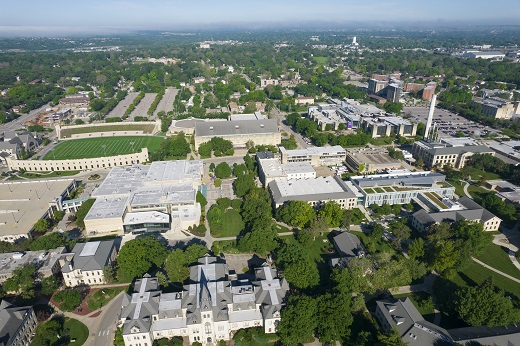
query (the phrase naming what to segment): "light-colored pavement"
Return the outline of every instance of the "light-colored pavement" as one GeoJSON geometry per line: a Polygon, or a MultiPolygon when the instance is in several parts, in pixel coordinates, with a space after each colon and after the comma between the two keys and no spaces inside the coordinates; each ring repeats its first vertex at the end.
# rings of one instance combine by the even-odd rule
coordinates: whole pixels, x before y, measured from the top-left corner
{"type": "Polygon", "coordinates": [[[18,118],[12,121],[7,123],[0,126],[0,132],[11,130],[15,130],[20,128],[23,127],[23,123],[27,122],[35,117],[41,112],[45,111],[45,109],[50,107],[50,103],[48,103],[36,109],[31,111],[27,114],[23,114],[18,118]]]}
{"type": "Polygon", "coordinates": [[[155,93],[146,93],[134,110],[125,121],[134,121],[135,116],[148,117],[147,113],[157,94],[155,93]]]}
{"type": "Polygon", "coordinates": [[[157,116],[158,113],[162,111],[166,113],[173,111],[173,105],[176,96],[180,90],[181,89],[177,89],[170,87],[168,88],[167,88],[163,97],[159,103],[153,115],[157,116]]]}
{"type": "Polygon", "coordinates": [[[126,110],[132,103],[139,93],[137,92],[129,92],[126,97],[118,103],[114,109],[106,116],[108,117],[123,117],[123,116],[126,111],[126,110]]]}
{"type": "Polygon", "coordinates": [[[469,182],[465,181],[465,185],[463,186],[463,190],[467,197],[472,198],[472,197],[469,192],[468,190],[469,184],[470,186],[469,182]]]}

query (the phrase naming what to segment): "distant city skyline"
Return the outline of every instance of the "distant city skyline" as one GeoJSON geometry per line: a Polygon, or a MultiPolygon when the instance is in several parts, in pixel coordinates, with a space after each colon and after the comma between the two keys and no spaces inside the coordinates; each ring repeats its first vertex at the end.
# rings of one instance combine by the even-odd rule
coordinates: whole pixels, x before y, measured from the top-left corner
{"type": "Polygon", "coordinates": [[[520,0],[498,0],[492,3],[481,0],[441,0],[426,2],[419,2],[408,0],[375,0],[368,2],[345,0],[330,0],[323,2],[304,0],[276,1],[272,0],[254,1],[224,0],[218,2],[206,0],[193,1],[167,0],[93,0],[78,2],[55,0],[48,2],[37,0],[15,1],[2,4],[0,16],[0,33],[17,32],[57,32],[61,31],[73,33],[88,32],[112,32],[138,30],[189,30],[231,26],[239,27],[264,28],[293,25],[338,26],[353,25],[364,22],[404,24],[437,23],[473,23],[514,25],[519,23],[516,14],[520,13],[520,0]]]}

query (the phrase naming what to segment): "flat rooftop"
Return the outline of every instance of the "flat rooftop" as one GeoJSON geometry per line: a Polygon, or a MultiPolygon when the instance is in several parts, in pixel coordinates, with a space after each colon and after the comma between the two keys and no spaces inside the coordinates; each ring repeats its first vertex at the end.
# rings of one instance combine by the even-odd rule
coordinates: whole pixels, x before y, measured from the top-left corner
{"type": "Polygon", "coordinates": [[[85,220],[105,219],[110,218],[121,218],[125,212],[129,197],[127,196],[104,196],[102,197],[98,197],[95,201],[85,218],[85,220]]]}
{"type": "Polygon", "coordinates": [[[134,192],[130,196],[128,200],[128,204],[133,205],[137,205],[157,203],[171,203],[187,201],[194,201],[196,197],[196,191],[190,183],[183,184],[172,184],[150,185],[145,185],[140,187],[134,192]]]}
{"type": "Polygon", "coordinates": [[[401,117],[393,116],[380,116],[376,117],[364,117],[363,120],[364,121],[370,124],[375,125],[391,125],[395,126],[402,125],[412,125],[412,123],[408,120],[401,117]]]}
{"type": "Polygon", "coordinates": [[[335,199],[343,199],[356,198],[355,194],[349,189],[341,179],[335,176],[328,176],[309,179],[289,180],[285,178],[277,178],[270,182],[269,186],[276,204],[281,204],[290,200],[298,200],[311,201],[335,199]]]}
{"type": "Polygon", "coordinates": [[[215,122],[197,122],[195,125],[195,136],[221,136],[238,135],[259,134],[278,133],[278,125],[276,119],[265,119],[263,120],[243,120],[215,122]]]}
{"type": "Polygon", "coordinates": [[[282,164],[279,159],[272,158],[270,159],[260,159],[259,162],[261,166],[262,170],[267,178],[281,177],[285,177],[289,174],[308,173],[315,173],[315,170],[309,162],[295,163],[290,163],[282,164]]]}
{"type": "Polygon", "coordinates": [[[279,147],[281,154],[289,156],[297,156],[328,155],[346,155],[346,151],[342,146],[337,145],[337,146],[313,147],[305,149],[300,149],[288,150],[283,147],[279,147]]]}
{"type": "Polygon", "coordinates": [[[23,267],[30,264],[34,264],[37,269],[50,271],[52,267],[65,251],[65,247],[60,247],[47,251],[32,251],[8,253],[0,254],[0,275],[7,275],[12,273],[15,269],[23,267]]]}
{"type": "Polygon", "coordinates": [[[74,181],[74,179],[50,179],[36,181],[32,180],[28,181],[20,181],[4,182],[0,183],[0,236],[11,235],[23,235],[28,233],[36,222],[49,210],[49,203],[66,192],[69,187],[74,181]]]}
{"type": "Polygon", "coordinates": [[[402,164],[398,159],[394,159],[389,156],[385,149],[379,148],[356,148],[354,149],[347,149],[347,156],[352,158],[357,162],[362,163],[368,165],[393,165],[398,166],[402,164]]]}
{"type": "Polygon", "coordinates": [[[127,213],[124,218],[124,225],[129,225],[147,223],[170,223],[170,217],[168,214],[156,211],[147,211],[149,212],[127,213]]]}
{"type": "Polygon", "coordinates": [[[402,187],[411,186],[422,186],[427,187],[439,182],[444,182],[445,178],[444,174],[429,172],[405,172],[407,173],[374,175],[362,176],[355,176],[350,178],[355,184],[362,188],[368,187],[381,186],[401,185],[402,187]]]}

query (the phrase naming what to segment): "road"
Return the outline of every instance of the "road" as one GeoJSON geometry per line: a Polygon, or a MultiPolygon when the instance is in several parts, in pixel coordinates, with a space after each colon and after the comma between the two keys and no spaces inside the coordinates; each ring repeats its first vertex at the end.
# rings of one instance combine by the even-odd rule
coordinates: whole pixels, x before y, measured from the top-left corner
{"type": "Polygon", "coordinates": [[[283,122],[285,119],[285,114],[279,111],[280,110],[276,108],[270,112],[270,117],[277,120],[281,132],[285,132],[289,134],[289,135],[293,134],[296,140],[299,147],[305,149],[309,147],[311,145],[306,144],[304,140],[303,139],[302,135],[293,131],[291,127],[287,125],[283,122]]]}
{"type": "Polygon", "coordinates": [[[14,130],[21,128],[23,123],[32,119],[35,117],[41,112],[50,107],[50,103],[48,103],[36,109],[31,111],[27,114],[23,114],[18,118],[12,121],[7,123],[0,126],[0,132],[14,130]]]}
{"type": "Polygon", "coordinates": [[[89,317],[92,321],[89,327],[90,335],[84,345],[87,346],[94,346],[111,345],[113,342],[117,328],[117,321],[119,320],[119,316],[121,312],[122,303],[124,292],[122,292],[112,300],[109,304],[102,308],[102,314],[97,317],[89,317]]]}

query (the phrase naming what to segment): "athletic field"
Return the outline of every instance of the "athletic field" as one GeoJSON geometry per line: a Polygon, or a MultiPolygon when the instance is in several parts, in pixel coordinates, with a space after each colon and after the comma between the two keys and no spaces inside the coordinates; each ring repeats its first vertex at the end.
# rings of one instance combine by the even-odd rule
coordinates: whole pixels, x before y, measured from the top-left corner
{"type": "Polygon", "coordinates": [[[161,137],[143,136],[126,136],[124,137],[90,138],[86,139],[69,140],[61,142],[44,156],[43,160],[57,160],[70,159],[93,158],[128,154],[140,152],[142,148],[147,147],[150,153],[160,148],[160,143],[165,139],[161,137]]]}

